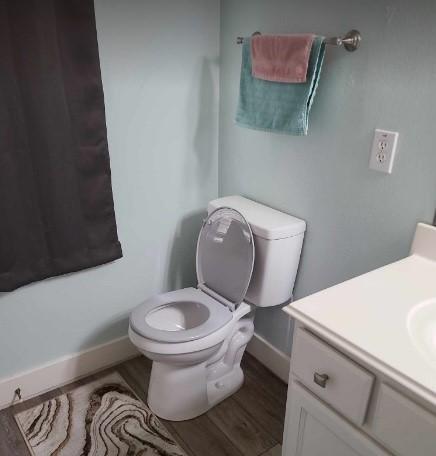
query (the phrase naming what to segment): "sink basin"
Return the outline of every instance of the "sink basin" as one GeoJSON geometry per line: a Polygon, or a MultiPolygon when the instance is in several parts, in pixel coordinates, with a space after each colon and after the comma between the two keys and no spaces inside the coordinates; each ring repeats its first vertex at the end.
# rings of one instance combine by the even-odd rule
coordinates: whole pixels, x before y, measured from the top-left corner
{"type": "Polygon", "coordinates": [[[413,344],[417,349],[436,370],[436,298],[419,304],[411,309],[408,315],[407,324],[408,332],[413,344]]]}

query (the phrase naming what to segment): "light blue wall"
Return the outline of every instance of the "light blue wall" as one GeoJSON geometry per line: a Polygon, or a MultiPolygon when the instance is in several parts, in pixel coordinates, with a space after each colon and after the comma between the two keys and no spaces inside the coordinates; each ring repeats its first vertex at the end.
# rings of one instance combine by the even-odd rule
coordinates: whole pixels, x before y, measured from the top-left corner
{"type": "MultiPolygon", "coordinates": [[[[220,146],[220,195],[241,194],[307,220],[308,227],[295,295],[299,298],[405,256],[408,251],[416,221],[431,221],[436,204],[436,141],[434,136],[436,113],[436,71],[435,42],[436,2],[429,0],[382,0],[376,1],[348,0],[222,0],[221,23],[220,146]],[[353,54],[329,47],[316,100],[311,115],[309,136],[301,138],[270,134],[238,128],[233,121],[237,102],[241,48],[234,43],[238,35],[246,36],[257,30],[272,33],[296,33],[309,31],[328,36],[345,32],[351,28],[358,28],[363,34],[362,48],[353,54]],[[368,170],[369,151],[375,127],[400,131],[398,156],[391,177],[368,170]]],[[[289,352],[291,327],[285,315],[278,309],[265,309],[257,313],[256,330],[280,349],[289,352]]]]}
{"type": "Polygon", "coordinates": [[[51,279],[22,288],[12,293],[0,294],[0,378],[4,377],[126,334],[128,314],[131,308],[153,293],[195,283],[194,266],[195,243],[201,219],[199,213],[203,211],[208,201],[218,195],[217,159],[218,109],[219,0],[165,0],[143,1],[96,0],[96,14],[106,108],[115,204],[120,239],[123,246],[124,258],[111,264],[63,277],[51,279]]]}
{"type": "MultiPolygon", "coordinates": [[[[219,175],[220,195],[239,193],[302,218],[309,223],[295,294],[298,298],[406,255],[417,220],[430,221],[436,204],[436,150],[432,136],[436,112],[436,65],[433,30],[436,19],[436,4],[431,1],[283,0],[222,0],[220,85],[218,79],[219,31],[219,0],[95,0],[113,177],[113,187],[120,238],[123,244],[124,258],[109,265],[41,282],[0,296],[0,378],[126,334],[128,311],[150,294],[195,283],[194,268],[195,243],[201,214],[208,200],[217,196],[219,175]],[[233,122],[237,99],[241,50],[234,38],[259,30],[272,33],[307,32],[335,35],[354,27],[361,29],[364,39],[361,49],[354,54],[329,47],[318,94],[311,115],[310,135],[306,139],[269,134],[237,128],[233,122]],[[400,131],[399,152],[392,177],[368,171],[369,149],[375,127],[400,131]],[[217,108],[220,88],[219,170],[217,108]]],[[[291,324],[279,309],[258,310],[256,329],[281,350],[289,351],[291,324]]]]}

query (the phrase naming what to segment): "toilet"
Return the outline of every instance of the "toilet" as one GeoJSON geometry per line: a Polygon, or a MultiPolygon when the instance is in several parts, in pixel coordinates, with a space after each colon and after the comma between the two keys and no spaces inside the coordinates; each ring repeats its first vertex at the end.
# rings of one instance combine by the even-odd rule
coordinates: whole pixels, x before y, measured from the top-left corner
{"type": "Polygon", "coordinates": [[[134,309],[130,316],[129,329],[129,338],[142,354],[153,361],[148,393],[148,406],[158,416],[166,420],[179,421],[195,418],[234,393],[242,386],[244,377],[240,364],[244,351],[254,332],[254,314],[256,307],[268,307],[288,303],[291,299],[306,227],[305,221],[240,196],[230,196],[210,201],[207,215],[198,237],[196,259],[198,286],[181,289],[151,297],[134,309]]]}

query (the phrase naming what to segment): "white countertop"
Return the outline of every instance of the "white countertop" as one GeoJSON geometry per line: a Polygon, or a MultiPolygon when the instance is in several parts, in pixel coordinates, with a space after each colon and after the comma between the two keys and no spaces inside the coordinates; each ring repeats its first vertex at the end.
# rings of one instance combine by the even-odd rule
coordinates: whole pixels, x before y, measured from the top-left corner
{"type": "Polygon", "coordinates": [[[296,301],[285,308],[286,312],[325,337],[340,345],[351,353],[363,359],[431,402],[436,404],[436,362],[420,352],[409,334],[407,324],[409,312],[419,303],[436,298],[436,262],[433,257],[427,258],[416,253],[404,259],[296,301]]]}

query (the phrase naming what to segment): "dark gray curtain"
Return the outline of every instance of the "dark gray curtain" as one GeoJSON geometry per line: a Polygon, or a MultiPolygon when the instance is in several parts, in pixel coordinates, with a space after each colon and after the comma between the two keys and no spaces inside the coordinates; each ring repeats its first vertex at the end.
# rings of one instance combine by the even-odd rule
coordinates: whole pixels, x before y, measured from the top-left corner
{"type": "Polygon", "coordinates": [[[0,0],[0,291],[9,291],[33,281],[90,267],[114,260],[122,256],[121,247],[118,240],[113,203],[102,84],[101,79],[93,0],[0,0]]]}

